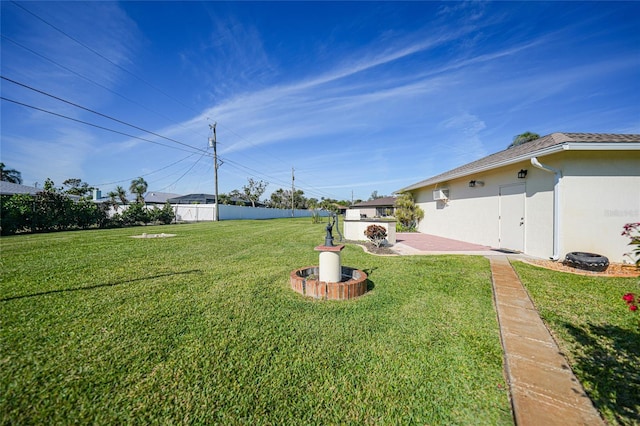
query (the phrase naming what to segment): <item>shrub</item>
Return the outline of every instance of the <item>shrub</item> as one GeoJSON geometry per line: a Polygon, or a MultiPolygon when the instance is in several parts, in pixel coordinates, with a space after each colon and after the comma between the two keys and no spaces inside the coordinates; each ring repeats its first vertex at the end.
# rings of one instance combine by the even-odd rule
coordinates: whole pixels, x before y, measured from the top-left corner
{"type": "Polygon", "coordinates": [[[164,224],[169,224],[175,219],[175,214],[171,205],[167,201],[161,210],[155,206],[149,213],[149,220],[152,222],[158,222],[164,224]]]}
{"type": "Polygon", "coordinates": [[[632,248],[631,252],[624,254],[628,257],[633,260],[636,266],[640,267],[640,223],[628,223],[624,225],[622,235],[628,237],[631,241],[627,244],[633,247],[632,248]]]}
{"type": "Polygon", "coordinates": [[[382,226],[376,225],[370,225],[365,230],[364,234],[376,247],[380,247],[383,243],[387,237],[387,233],[386,229],[382,226]]]}
{"type": "Polygon", "coordinates": [[[420,207],[416,205],[411,193],[405,192],[399,195],[395,202],[396,211],[395,212],[395,217],[397,218],[398,222],[396,229],[401,232],[411,232],[415,231],[420,220],[424,219],[424,212],[420,207]]]}
{"type": "Polygon", "coordinates": [[[126,210],[121,215],[123,223],[126,225],[145,224],[149,222],[149,215],[145,207],[142,203],[135,202],[130,204],[126,210]]]}
{"type": "Polygon", "coordinates": [[[33,197],[27,194],[17,194],[13,195],[4,195],[0,196],[0,230],[2,235],[10,235],[23,230],[28,226],[28,219],[33,206],[33,197]]]}

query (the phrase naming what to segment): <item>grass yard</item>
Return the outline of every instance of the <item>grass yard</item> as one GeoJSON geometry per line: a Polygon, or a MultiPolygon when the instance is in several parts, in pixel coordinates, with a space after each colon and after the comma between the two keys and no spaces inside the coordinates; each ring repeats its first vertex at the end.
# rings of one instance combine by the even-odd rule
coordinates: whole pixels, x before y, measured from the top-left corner
{"type": "MultiPolygon", "coordinates": [[[[318,263],[318,253],[312,249],[324,241],[324,225],[312,225],[310,219],[261,221],[237,221],[3,237],[1,241],[2,271],[0,286],[0,411],[3,424],[134,423],[307,424],[357,423],[362,424],[513,424],[502,367],[502,353],[492,300],[489,261],[480,257],[374,257],[351,245],[343,250],[343,264],[367,271],[373,290],[357,300],[338,302],[309,300],[289,289],[289,271],[318,263]],[[140,233],[176,233],[174,238],[142,239],[128,238],[140,233]]],[[[536,271],[520,266],[525,276],[536,271]]]]}
{"type": "Polygon", "coordinates": [[[621,297],[628,292],[640,293],[640,283],[638,278],[610,278],[583,276],[551,271],[518,262],[512,263],[531,296],[543,319],[551,329],[576,374],[598,409],[610,424],[636,425],[640,423],[640,315],[630,312],[621,297]]]}

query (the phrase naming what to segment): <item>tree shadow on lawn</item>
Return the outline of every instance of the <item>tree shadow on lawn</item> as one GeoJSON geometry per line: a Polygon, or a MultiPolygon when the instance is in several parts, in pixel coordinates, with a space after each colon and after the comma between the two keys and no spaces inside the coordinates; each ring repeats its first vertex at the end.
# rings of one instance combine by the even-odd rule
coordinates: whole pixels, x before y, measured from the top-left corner
{"type": "Polygon", "coordinates": [[[51,294],[69,292],[86,290],[90,290],[98,288],[115,286],[123,284],[131,283],[165,277],[180,275],[185,275],[203,272],[200,270],[188,270],[190,271],[175,272],[159,274],[145,277],[141,277],[132,279],[113,282],[92,285],[90,286],[62,289],[58,289],[47,291],[30,294],[14,296],[4,298],[0,298],[0,302],[5,302],[20,299],[42,296],[51,294]]]}
{"type": "Polygon", "coordinates": [[[581,346],[575,357],[576,365],[574,369],[578,375],[582,375],[583,381],[591,383],[594,389],[588,392],[596,407],[601,411],[610,411],[621,424],[633,424],[640,419],[640,333],[608,324],[602,325],[587,324],[583,327],[577,327],[571,324],[563,324],[581,346]]]}

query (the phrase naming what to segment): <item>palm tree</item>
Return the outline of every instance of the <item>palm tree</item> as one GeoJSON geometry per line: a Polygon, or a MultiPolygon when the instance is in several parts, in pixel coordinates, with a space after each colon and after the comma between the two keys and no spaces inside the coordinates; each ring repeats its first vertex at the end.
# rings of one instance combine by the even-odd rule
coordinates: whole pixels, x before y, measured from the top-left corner
{"type": "Polygon", "coordinates": [[[514,136],[512,143],[510,144],[508,148],[511,148],[540,138],[539,134],[527,131],[521,134],[514,136]]]}
{"type": "Polygon", "coordinates": [[[124,188],[120,186],[115,187],[115,191],[122,204],[125,205],[129,202],[128,201],[126,198],[126,192],[124,188]]]}
{"type": "Polygon", "coordinates": [[[0,180],[9,182],[17,184],[22,184],[22,180],[21,173],[14,169],[5,169],[5,164],[0,161],[0,180]]]}
{"type": "Polygon", "coordinates": [[[144,199],[143,195],[146,193],[148,186],[147,182],[141,177],[138,178],[131,181],[130,190],[131,193],[136,194],[136,201],[139,203],[144,203],[144,199]]]}
{"type": "Polygon", "coordinates": [[[118,210],[118,204],[116,200],[118,197],[118,193],[115,191],[111,191],[107,194],[109,198],[109,202],[108,202],[111,207],[112,205],[117,213],[118,210]]]}

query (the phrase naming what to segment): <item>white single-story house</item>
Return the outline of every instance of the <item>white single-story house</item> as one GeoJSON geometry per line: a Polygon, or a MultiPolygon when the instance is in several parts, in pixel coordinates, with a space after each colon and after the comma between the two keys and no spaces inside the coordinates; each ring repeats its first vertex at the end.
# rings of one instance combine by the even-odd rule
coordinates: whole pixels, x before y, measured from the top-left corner
{"type": "Polygon", "coordinates": [[[630,251],[629,238],[621,236],[624,223],[640,222],[640,134],[553,133],[530,142],[507,149],[401,189],[397,192],[410,192],[426,214],[418,228],[419,232],[520,252],[536,257],[563,260],[566,253],[577,251],[601,254],[615,262],[632,261],[623,255],[630,251]]]}

